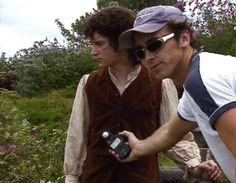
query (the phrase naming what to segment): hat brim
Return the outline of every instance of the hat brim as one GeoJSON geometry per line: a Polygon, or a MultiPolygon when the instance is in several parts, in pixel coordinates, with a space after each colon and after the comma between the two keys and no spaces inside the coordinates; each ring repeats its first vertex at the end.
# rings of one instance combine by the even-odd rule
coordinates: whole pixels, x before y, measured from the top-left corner
{"type": "Polygon", "coordinates": [[[164,27],[167,23],[167,22],[163,23],[153,23],[145,24],[135,27],[124,32],[119,36],[119,49],[122,50],[132,48],[134,46],[133,43],[134,42],[133,37],[135,32],[146,33],[152,33],[157,31],[164,27]]]}

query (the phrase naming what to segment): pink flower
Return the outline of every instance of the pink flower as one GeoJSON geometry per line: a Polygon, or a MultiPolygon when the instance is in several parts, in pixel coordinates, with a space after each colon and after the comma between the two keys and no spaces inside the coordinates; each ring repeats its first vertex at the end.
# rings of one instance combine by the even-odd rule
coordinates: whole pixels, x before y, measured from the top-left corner
{"type": "Polygon", "coordinates": [[[207,31],[209,29],[209,25],[207,21],[204,26],[204,27],[207,31]]]}
{"type": "Polygon", "coordinates": [[[43,179],[41,179],[39,183],[45,183],[47,182],[43,179]]]}
{"type": "Polygon", "coordinates": [[[218,33],[219,33],[223,32],[223,28],[221,26],[217,26],[216,31],[218,33]]]}

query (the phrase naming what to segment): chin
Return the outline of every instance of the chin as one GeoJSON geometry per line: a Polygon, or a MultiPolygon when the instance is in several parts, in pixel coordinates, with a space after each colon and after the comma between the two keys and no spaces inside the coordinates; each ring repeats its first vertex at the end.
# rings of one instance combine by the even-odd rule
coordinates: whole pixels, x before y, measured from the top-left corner
{"type": "Polygon", "coordinates": [[[104,64],[100,63],[99,62],[98,67],[104,67],[104,64]]]}
{"type": "Polygon", "coordinates": [[[163,79],[170,78],[168,76],[162,73],[155,74],[154,72],[154,74],[156,78],[161,80],[163,79]]]}

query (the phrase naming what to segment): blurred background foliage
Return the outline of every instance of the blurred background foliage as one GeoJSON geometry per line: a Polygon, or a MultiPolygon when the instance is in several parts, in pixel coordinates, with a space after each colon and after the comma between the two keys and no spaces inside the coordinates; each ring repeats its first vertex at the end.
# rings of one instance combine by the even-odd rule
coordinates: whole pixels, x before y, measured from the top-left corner
{"type": "MultiPolygon", "coordinates": [[[[83,34],[83,26],[85,19],[98,10],[93,10],[92,12],[88,12],[74,21],[69,29],[57,18],[55,22],[67,42],[60,44],[56,38],[52,41],[47,39],[37,41],[29,48],[23,48],[15,53],[13,57],[6,57],[6,53],[1,53],[0,62],[0,172],[0,182],[22,182],[27,183],[38,182],[42,183],[47,182],[52,182],[59,183],[64,181],[63,168],[64,148],[69,117],[76,88],[81,76],[98,67],[91,57],[89,45],[83,34]]],[[[116,6],[117,4],[127,7],[135,13],[146,6],[165,4],[177,6],[192,20],[195,31],[194,36],[197,40],[197,47],[212,52],[232,55],[236,56],[236,5],[227,0],[210,0],[206,1],[194,0],[184,0],[180,1],[170,0],[123,0],[117,1],[101,0],[97,0],[98,9],[108,6],[116,6]]],[[[161,165],[171,165],[174,163],[163,157],[161,165]]]]}

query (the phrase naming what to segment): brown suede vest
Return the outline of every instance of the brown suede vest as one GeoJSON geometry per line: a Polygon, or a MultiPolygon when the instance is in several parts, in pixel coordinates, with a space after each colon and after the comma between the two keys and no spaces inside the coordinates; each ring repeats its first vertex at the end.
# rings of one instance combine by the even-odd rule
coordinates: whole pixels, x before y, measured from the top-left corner
{"type": "Polygon", "coordinates": [[[107,68],[99,69],[91,73],[86,84],[86,90],[88,101],[90,117],[88,129],[88,145],[87,158],[84,165],[83,172],[80,178],[82,183],[156,183],[160,182],[158,164],[156,155],[152,155],[140,158],[141,159],[128,163],[120,163],[108,153],[108,149],[101,135],[104,131],[109,131],[112,133],[117,133],[123,130],[127,130],[132,132],[140,139],[144,139],[151,135],[159,126],[159,111],[161,99],[161,81],[156,79],[143,65],[141,71],[138,76],[127,88],[121,96],[111,80],[108,73],[107,68]]]}

